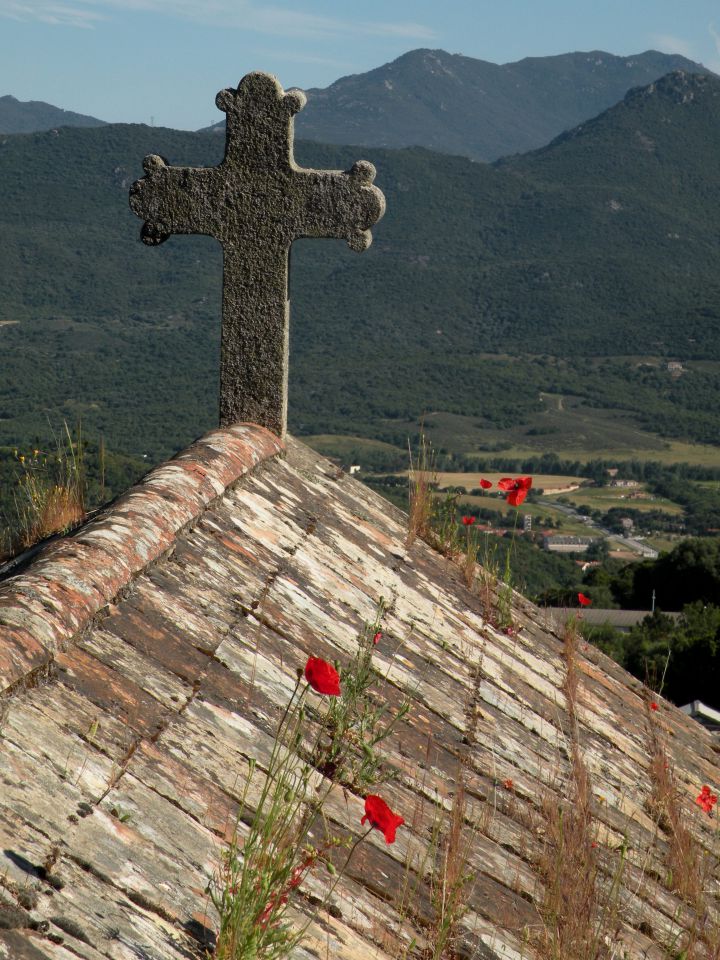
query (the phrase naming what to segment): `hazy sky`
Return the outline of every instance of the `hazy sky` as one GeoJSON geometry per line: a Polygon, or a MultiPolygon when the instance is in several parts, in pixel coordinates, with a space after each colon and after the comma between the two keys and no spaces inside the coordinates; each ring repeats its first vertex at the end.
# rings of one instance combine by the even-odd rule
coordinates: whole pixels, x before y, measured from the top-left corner
{"type": "Polygon", "coordinates": [[[720,5],[717,0],[403,0],[365,0],[349,3],[325,0],[280,0],[269,4],[256,0],[0,0],[0,95],[11,94],[21,100],[37,99],[113,122],[142,122],[193,130],[221,119],[213,101],[220,88],[233,85],[249,70],[260,69],[275,73],[285,87],[326,86],[342,75],[367,71],[417,47],[430,47],[501,63],[532,56],[598,49],[623,56],[651,49],[681,53],[720,73],[720,5]]]}

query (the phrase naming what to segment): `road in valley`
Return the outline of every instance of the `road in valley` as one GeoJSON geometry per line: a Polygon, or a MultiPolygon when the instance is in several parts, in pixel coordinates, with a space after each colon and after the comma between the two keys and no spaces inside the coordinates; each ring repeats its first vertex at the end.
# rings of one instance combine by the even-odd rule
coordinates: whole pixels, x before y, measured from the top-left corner
{"type": "Polygon", "coordinates": [[[570,505],[553,500],[543,498],[542,502],[568,517],[580,522],[605,538],[611,538],[616,541],[623,547],[644,557],[653,558],[658,557],[658,552],[638,539],[616,534],[606,528],[601,526],[589,517],[579,513],[575,508],[570,505]]]}

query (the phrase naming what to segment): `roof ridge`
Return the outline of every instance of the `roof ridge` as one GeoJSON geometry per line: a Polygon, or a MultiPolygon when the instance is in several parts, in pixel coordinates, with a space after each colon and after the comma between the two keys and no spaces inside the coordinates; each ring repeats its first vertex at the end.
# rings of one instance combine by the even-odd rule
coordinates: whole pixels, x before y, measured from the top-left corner
{"type": "Polygon", "coordinates": [[[32,567],[9,577],[0,587],[0,697],[30,683],[49,669],[55,652],[66,647],[132,580],[167,551],[179,533],[201,515],[210,503],[261,463],[284,452],[284,444],[266,428],[251,424],[239,424],[209,432],[170,460],[151,470],[144,478],[68,536],[50,542],[32,561],[32,567]]]}

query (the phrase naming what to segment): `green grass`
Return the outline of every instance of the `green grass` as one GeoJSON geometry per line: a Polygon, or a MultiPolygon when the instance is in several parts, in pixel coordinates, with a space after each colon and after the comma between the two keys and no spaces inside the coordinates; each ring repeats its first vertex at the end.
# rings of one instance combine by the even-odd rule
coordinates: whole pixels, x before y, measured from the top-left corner
{"type": "Polygon", "coordinates": [[[687,462],[692,464],[720,466],[720,447],[665,439],[638,426],[636,419],[626,412],[601,407],[587,406],[580,398],[543,395],[542,407],[523,422],[500,429],[484,424],[474,417],[442,412],[429,414],[424,417],[425,428],[434,445],[472,455],[500,456],[519,460],[547,452],[555,453],[560,459],[585,462],[595,459],[618,460],[652,460],[664,463],[687,462]]]}
{"type": "Polygon", "coordinates": [[[643,498],[633,499],[630,495],[636,493],[643,493],[646,489],[645,484],[631,489],[611,487],[594,488],[589,487],[570,493],[558,495],[556,499],[561,502],[576,505],[586,505],[595,510],[606,512],[613,507],[624,508],[646,512],[657,510],[674,515],[680,515],[684,512],[682,506],[662,497],[649,495],[645,492],[643,498]]]}
{"type": "Polygon", "coordinates": [[[378,426],[378,432],[387,432],[390,426],[397,438],[395,443],[374,439],[336,434],[313,435],[302,438],[322,454],[338,456],[348,463],[351,457],[368,470],[379,457],[407,464],[407,439],[423,429],[435,449],[453,451],[459,458],[488,459],[495,457],[518,461],[546,453],[556,454],[560,459],[585,463],[598,459],[620,462],[634,460],[659,462],[665,464],[686,462],[692,465],[720,467],[720,446],[666,440],[654,433],[641,429],[629,414],[608,408],[588,406],[577,397],[563,397],[560,409],[558,397],[545,394],[544,407],[528,417],[523,423],[496,428],[472,416],[445,412],[428,413],[419,421],[388,421],[378,426]]]}
{"type": "Polygon", "coordinates": [[[646,537],[644,542],[660,552],[670,552],[684,537],[677,535],[673,536],[660,534],[662,535],[646,537]]]}
{"type": "Polygon", "coordinates": [[[322,455],[340,459],[346,467],[359,463],[364,471],[372,470],[375,465],[387,470],[389,465],[396,464],[398,467],[408,462],[408,449],[397,446],[383,441],[365,437],[323,434],[303,436],[303,441],[322,455]]]}

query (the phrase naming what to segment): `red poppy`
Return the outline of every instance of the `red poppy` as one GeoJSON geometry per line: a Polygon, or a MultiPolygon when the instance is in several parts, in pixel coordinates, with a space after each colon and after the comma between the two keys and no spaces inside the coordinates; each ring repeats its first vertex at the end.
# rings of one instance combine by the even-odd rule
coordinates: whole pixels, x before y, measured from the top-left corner
{"type": "Polygon", "coordinates": [[[487,480],[488,479],[481,478],[479,482],[480,482],[480,487],[483,489],[491,489],[493,485],[491,481],[487,480]]]}
{"type": "Polygon", "coordinates": [[[382,638],[382,632],[380,631],[376,631],[373,637],[373,645],[377,645],[382,638]]]}
{"type": "Polygon", "coordinates": [[[305,669],[305,677],[310,686],[318,693],[331,696],[340,696],[341,692],[338,673],[332,665],[321,658],[309,657],[305,669]]]}
{"type": "Polygon", "coordinates": [[[396,829],[405,822],[402,817],[394,813],[384,800],[376,795],[368,795],[365,800],[365,814],[360,821],[363,825],[368,820],[371,826],[382,831],[387,844],[394,843],[396,829]]]}
{"type": "Polygon", "coordinates": [[[512,778],[504,779],[502,783],[504,788],[509,791],[512,791],[514,788],[514,784],[512,778]]]}
{"type": "Polygon", "coordinates": [[[581,592],[577,594],[579,604],[584,607],[592,605],[592,599],[588,597],[581,592]]]}
{"type": "Polygon", "coordinates": [[[463,525],[468,526],[474,524],[476,520],[476,516],[463,516],[462,521],[463,525]]]}
{"type": "Polygon", "coordinates": [[[512,491],[520,489],[529,490],[532,486],[532,477],[528,476],[524,476],[516,478],[503,478],[498,481],[498,488],[505,491],[512,491]]]}
{"type": "Polygon", "coordinates": [[[528,476],[524,476],[516,478],[503,478],[497,482],[500,489],[508,492],[506,499],[507,503],[516,507],[522,504],[526,498],[528,492],[532,486],[532,477],[528,476]]]}
{"type": "Polygon", "coordinates": [[[718,799],[716,794],[712,794],[708,785],[704,785],[701,790],[695,801],[708,815],[712,815],[712,810],[718,799]]]}
{"type": "Polygon", "coordinates": [[[651,700],[650,704],[650,708],[652,711],[656,711],[659,709],[658,706],[657,702],[651,700]]]}

